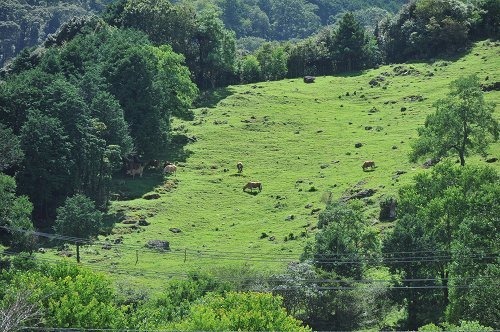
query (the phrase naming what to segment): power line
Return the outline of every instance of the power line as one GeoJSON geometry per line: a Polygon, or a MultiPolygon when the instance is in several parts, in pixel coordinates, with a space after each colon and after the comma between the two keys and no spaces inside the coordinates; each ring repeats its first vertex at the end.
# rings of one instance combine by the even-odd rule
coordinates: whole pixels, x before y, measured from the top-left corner
{"type": "MultiPolygon", "coordinates": [[[[375,255],[344,253],[334,253],[314,255],[315,260],[313,262],[325,264],[360,264],[366,262],[402,263],[421,262],[443,262],[449,261],[453,258],[451,251],[437,250],[423,250],[415,251],[387,252],[375,255]],[[410,256],[417,254],[424,254],[422,253],[437,254],[442,255],[428,255],[410,256]],[[340,260],[345,257],[350,258],[354,260],[340,260]],[[332,258],[335,260],[326,260],[321,258],[332,258]],[[399,255],[403,257],[393,257],[399,255]]],[[[162,252],[163,254],[184,256],[188,253],[191,255],[195,255],[199,258],[204,258],[266,262],[283,262],[287,259],[297,260],[297,255],[293,255],[280,253],[252,253],[254,256],[249,256],[248,252],[227,251],[203,250],[189,249],[185,249],[171,250],[162,252]],[[284,258],[278,259],[274,256],[283,256],[284,258]]],[[[31,231],[18,228],[4,226],[0,226],[2,228],[12,231],[22,232],[26,234],[31,234],[54,239],[69,241],[80,244],[92,245],[113,246],[121,249],[142,250],[148,249],[147,247],[143,246],[97,241],[93,242],[87,239],[75,237],[70,237],[62,235],[31,231]]],[[[494,259],[498,258],[499,252],[469,252],[466,254],[460,253],[460,258],[494,259]]],[[[147,252],[156,252],[153,248],[147,252]]]]}
{"type": "MultiPolygon", "coordinates": [[[[386,283],[397,283],[395,284],[408,283],[441,282],[447,280],[453,280],[453,278],[422,278],[400,279],[362,279],[358,280],[340,279],[297,278],[290,280],[284,279],[291,275],[277,275],[270,277],[243,277],[237,276],[233,277],[223,276],[213,276],[215,279],[223,281],[246,281],[265,282],[272,286],[272,284],[279,284],[291,282],[303,284],[323,284],[327,283],[332,284],[363,284],[386,283]]],[[[178,277],[188,278],[191,274],[187,273],[170,273],[150,270],[146,271],[129,268],[126,269],[120,268],[107,269],[101,266],[95,267],[91,266],[96,270],[116,274],[131,275],[131,273],[140,271],[140,277],[146,277],[158,279],[159,276],[164,276],[169,278],[178,277]]],[[[448,287],[446,286],[427,285],[423,286],[395,286],[381,287],[381,289],[391,288],[392,289],[406,289],[425,288],[448,287]]],[[[488,280],[493,281],[500,280],[500,277],[465,277],[460,279],[463,281],[470,280],[488,280]]],[[[358,288],[347,286],[320,286],[316,289],[334,289],[338,290],[347,289],[356,289],[358,288]]],[[[53,259],[42,258],[41,260],[51,263],[56,263],[61,262],[53,259]]],[[[292,289],[296,289],[303,286],[288,286],[280,290],[292,289]]],[[[458,288],[469,287],[465,285],[459,286],[452,286],[458,288]]],[[[7,255],[17,255],[14,253],[7,253],[7,255]]]]}

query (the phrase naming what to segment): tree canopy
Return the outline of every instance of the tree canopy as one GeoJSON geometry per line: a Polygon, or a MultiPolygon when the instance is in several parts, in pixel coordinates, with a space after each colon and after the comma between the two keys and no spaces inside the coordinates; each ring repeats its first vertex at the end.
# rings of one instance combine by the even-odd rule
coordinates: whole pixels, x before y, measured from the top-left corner
{"type": "Polygon", "coordinates": [[[436,113],[429,115],[426,119],[424,127],[418,129],[419,138],[413,145],[412,157],[413,161],[422,156],[430,156],[437,159],[447,156],[452,153],[458,154],[461,166],[465,165],[465,158],[473,151],[485,156],[490,142],[498,140],[500,129],[498,122],[493,115],[494,105],[485,102],[478,76],[461,77],[450,84],[451,90],[447,98],[439,100],[435,103],[436,113]]]}
{"type": "Polygon", "coordinates": [[[493,313],[488,304],[498,303],[499,295],[484,283],[498,268],[497,254],[498,233],[500,208],[499,175],[493,168],[471,166],[459,167],[446,162],[437,165],[430,173],[422,173],[415,177],[415,184],[409,185],[400,190],[398,205],[398,220],[393,231],[384,242],[384,251],[389,266],[409,280],[407,286],[423,286],[418,280],[426,280],[425,285],[431,287],[440,287],[441,291],[429,292],[422,288],[406,294],[408,305],[408,328],[413,329],[430,322],[437,322],[446,315],[449,321],[457,323],[459,319],[479,320],[486,325],[495,326],[494,320],[498,320],[498,312],[493,313]],[[419,254],[420,261],[413,262],[404,258],[414,252],[419,254]],[[472,294],[483,294],[486,300],[480,300],[472,294]],[[472,288],[473,284],[486,286],[478,289],[472,288]],[[482,310],[468,309],[477,307],[482,310]]]}
{"type": "MultiPolygon", "coordinates": [[[[2,122],[13,132],[1,131],[13,139],[19,134],[21,151],[25,154],[17,176],[20,192],[27,195],[33,203],[35,220],[50,223],[55,217],[55,209],[62,205],[65,198],[79,192],[91,198],[99,209],[105,209],[108,201],[111,174],[121,167],[121,158],[134,150],[145,158],[154,159],[167,150],[170,143],[169,133],[171,117],[191,118],[189,108],[198,90],[190,78],[189,70],[184,65],[184,57],[173,52],[168,45],[156,47],[151,44],[143,33],[111,27],[101,21],[92,23],[91,29],[82,28],[82,32],[61,46],[52,46],[33,63],[31,58],[20,60],[18,68],[26,68],[9,74],[0,88],[2,122]],[[22,61],[28,61],[31,66],[22,66],[22,61]]],[[[11,152],[16,152],[14,144],[11,152]]]]}

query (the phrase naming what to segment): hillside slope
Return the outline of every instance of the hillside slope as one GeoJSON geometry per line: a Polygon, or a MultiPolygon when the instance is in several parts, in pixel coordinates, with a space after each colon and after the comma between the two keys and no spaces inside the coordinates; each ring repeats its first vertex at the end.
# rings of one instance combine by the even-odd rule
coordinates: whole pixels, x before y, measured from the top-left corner
{"type": "MultiPolygon", "coordinates": [[[[170,159],[178,164],[177,174],[164,177],[159,170],[147,170],[142,178],[126,178],[116,181],[116,197],[138,197],[149,192],[160,194],[158,199],[147,200],[142,198],[113,201],[109,221],[117,221],[105,245],[93,245],[82,249],[82,264],[98,269],[126,274],[123,278],[147,283],[148,287],[161,285],[162,279],[195,270],[227,269],[247,263],[247,267],[269,273],[277,271],[291,261],[298,259],[306,243],[314,238],[318,211],[324,208],[326,198],[337,199],[351,195],[354,189],[374,189],[376,194],[366,200],[366,215],[384,232],[392,223],[378,223],[378,202],[383,197],[396,194],[400,186],[411,181],[416,173],[424,171],[422,165],[408,162],[408,154],[418,126],[422,125],[426,115],[435,110],[431,104],[448,93],[448,83],[462,75],[476,73],[485,84],[500,81],[500,43],[483,42],[455,62],[445,61],[384,66],[378,69],[346,76],[318,77],[315,84],[306,84],[299,79],[235,86],[219,91],[221,98],[211,106],[195,109],[195,121],[176,121],[173,125],[179,135],[185,135],[191,142],[180,152],[170,151],[170,159]],[[145,245],[152,240],[169,241],[171,252],[162,253],[146,249],[145,245]],[[242,187],[249,181],[262,181],[263,191],[243,192],[242,187]],[[361,167],[364,160],[374,160],[377,167],[372,171],[364,172],[361,167]],[[239,160],[245,166],[240,175],[235,167],[239,160]],[[355,149],[356,143],[363,145],[355,149]]],[[[487,101],[496,103],[496,117],[500,118],[500,91],[492,91],[485,94],[487,101]]],[[[500,142],[490,148],[490,156],[500,157],[500,142]]],[[[484,158],[472,157],[467,162],[485,164],[484,158]]],[[[499,169],[500,163],[496,161],[492,166],[499,169]]],[[[45,259],[55,259],[50,253],[45,259]]]]}

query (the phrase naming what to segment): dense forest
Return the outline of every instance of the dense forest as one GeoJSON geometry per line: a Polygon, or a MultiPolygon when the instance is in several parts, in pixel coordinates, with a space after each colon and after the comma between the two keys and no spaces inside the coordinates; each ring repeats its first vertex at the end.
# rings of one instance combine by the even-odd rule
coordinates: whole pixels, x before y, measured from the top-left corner
{"type": "MultiPolygon", "coordinates": [[[[0,328],[9,332],[28,326],[93,329],[188,330],[353,330],[395,327],[382,324],[395,308],[401,308],[397,328],[428,331],[488,331],[500,328],[498,284],[499,270],[500,175],[494,168],[465,164],[470,154],[485,155],[489,144],[499,139],[499,125],[493,113],[496,106],[484,101],[484,90],[498,90],[498,81],[485,88],[477,76],[461,77],[451,82],[449,94],[435,103],[436,113],[428,116],[413,147],[412,159],[459,157],[460,165],[444,161],[399,190],[397,221],[392,232],[383,236],[364,218],[362,205],[326,199],[326,207],[319,215],[314,241],[304,248],[302,257],[281,274],[267,276],[250,273],[246,284],[202,274],[168,282],[165,291],[153,296],[125,288],[117,292],[106,276],[71,265],[49,264],[17,253],[38,250],[34,229],[60,235],[59,241],[90,241],[103,232],[103,216],[110,204],[112,182],[125,174],[141,174],[144,166],[166,159],[180,145],[172,129],[172,119],[193,120],[192,108],[218,88],[236,84],[357,72],[384,64],[459,55],[478,40],[500,38],[500,5],[499,1],[419,0],[402,5],[402,1],[270,0],[215,0],[211,1],[119,0],[107,6],[108,1],[8,1],[0,3],[1,59],[0,114],[0,236],[8,254],[0,263],[0,328]],[[390,275],[390,283],[377,283],[377,274],[390,275]]],[[[381,204],[383,209],[394,205],[392,197],[381,204]]]]}
{"type": "MultiPolygon", "coordinates": [[[[306,38],[323,26],[335,23],[343,12],[353,11],[363,23],[374,28],[377,22],[389,13],[395,13],[405,1],[378,1],[300,0],[292,1],[264,0],[197,0],[195,1],[171,1],[175,3],[183,2],[183,6],[189,7],[195,11],[213,10],[217,12],[227,28],[235,32],[236,38],[244,40],[250,36],[249,43],[267,40],[286,40],[294,38],[306,38]]],[[[87,16],[102,12],[106,9],[106,5],[114,2],[110,0],[75,0],[51,1],[5,0],[0,5],[0,34],[2,38],[0,48],[0,67],[25,48],[40,45],[64,23],[75,17],[87,16]]],[[[114,6],[121,7],[120,1],[115,1],[114,6]]]]}

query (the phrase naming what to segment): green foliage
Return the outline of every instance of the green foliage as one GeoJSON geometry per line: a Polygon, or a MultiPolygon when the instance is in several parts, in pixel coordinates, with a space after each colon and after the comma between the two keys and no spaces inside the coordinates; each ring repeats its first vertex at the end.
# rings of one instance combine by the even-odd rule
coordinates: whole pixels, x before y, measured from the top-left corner
{"type": "Polygon", "coordinates": [[[234,32],[225,29],[223,22],[219,19],[216,13],[212,12],[202,13],[198,21],[197,35],[199,51],[199,55],[198,72],[196,72],[197,82],[202,88],[214,88],[221,85],[220,82],[226,83],[230,82],[231,77],[235,71],[235,58],[236,54],[235,47],[235,39],[234,32]]]}
{"type": "MultiPolygon", "coordinates": [[[[2,38],[0,41],[0,68],[7,64],[11,59],[22,52],[26,52],[20,57],[27,59],[28,51],[23,51],[28,48],[36,46],[53,34],[67,21],[75,17],[81,17],[102,11],[111,0],[69,0],[51,1],[29,0],[3,0],[0,4],[0,34],[2,38]]],[[[32,68],[30,62],[15,60],[13,66],[16,70],[32,68]],[[18,66],[23,63],[23,68],[18,66]]]]}
{"type": "Polygon", "coordinates": [[[101,328],[117,329],[126,327],[126,308],[119,307],[114,301],[115,296],[111,282],[102,275],[70,265],[58,265],[54,266],[46,266],[38,271],[12,272],[8,276],[8,285],[3,291],[0,307],[4,307],[8,304],[19,294],[28,294],[26,300],[40,308],[43,314],[40,320],[40,326],[63,328],[82,328],[86,329],[101,328]]]}
{"type": "Polygon", "coordinates": [[[327,75],[333,73],[333,62],[328,47],[331,43],[331,35],[329,30],[324,30],[315,37],[309,38],[297,43],[289,45],[289,56],[287,64],[288,70],[287,77],[301,77],[307,75],[327,75]]]}
{"type": "Polygon", "coordinates": [[[242,293],[228,292],[223,295],[213,294],[206,295],[195,304],[191,306],[189,315],[181,322],[173,325],[174,329],[187,331],[214,330],[279,331],[309,331],[309,328],[301,326],[301,322],[286,314],[288,313],[281,307],[281,299],[270,294],[256,293],[242,293]]]}
{"type": "Polygon", "coordinates": [[[497,19],[494,15],[498,13],[498,9],[494,9],[488,4],[480,2],[476,5],[458,0],[418,0],[402,7],[397,16],[380,24],[377,33],[381,48],[386,52],[387,60],[399,62],[415,58],[428,58],[442,54],[452,54],[467,47],[472,37],[479,37],[479,33],[473,31],[475,36],[470,36],[470,28],[474,29],[484,21],[485,26],[479,29],[492,31],[497,19]],[[482,7],[494,10],[486,11],[478,8],[482,7]]]}
{"type": "Polygon", "coordinates": [[[197,16],[191,5],[182,3],[178,4],[172,4],[167,0],[156,1],[148,0],[130,0],[124,2],[122,6],[116,7],[114,12],[107,17],[108,22],[124,27],[130,27],[144,32],[155,46],[167,44],[172,45],[173,51],[183,54],[198,86],[204,89],[227,84],[231,81],[235,70],[235,38],[233,32],[225,28],[217,13],[208,9],[201,12],[197,16]]]}
{"type": "Polygon", "coordinates": [[[367,222],[364,218],[359,204],[352,203],[348,205],[340,203],[333,203],[328,206],[326,210],[320,213],[318,227],[323,229],[321,232],[317,233],[313,247],[305,251],[302,259],[313,259],[314,265],[326,271],[332,271],[341,276],[350,278],[359,279],[363,276],[364,270],[367,264],[371,259],[375,259],[380,250],[380,241],[375,230],[368,226],[367,222]]]}
{"type": "Polygon", "coordinates": [[[10,232],[11,236],[9,244],[16,249],[19,249],[25,251],[30,251],[32,248],[34,240],[32,236],[23,232],[24,230],[28,231],[33,230],[33,225],[30,218],[33,207],[26,196],[18,196],[15,194],[16,190],[16,184],[14,178],[7,176],[0,172],[0,226],[6,226],[14,229],[10,232]]]}
{"type": "Polygon", "coordinates": [[[245,56],[240,62],[240,80],[245,83],[252,83],[260,81],[261,72],[261,68],[259,62],[256,57],[252,55],[245,56]]]}
{"type": "Polygon", "coordinates": [[[288,77],[297,77],[307,75],[330,75],[334,73],[358,70],[373,67],[381,62],[382,58],[375,39],[369,35],[357,20],[353,13],[347,13],[342,16],[338,25],[333,28],[325,28],[316,35],[302,41],[289,46],[288,71],[288,77]]]}
{"type": "Polygon", "coordinates": [[[51,116],[43,115],[39,112],[31,112],[30,116],[21,129],[21,145],[25,155],[22,167],[17,176],[20,192],[30,197],[34,207],[35,218],[48,219],[54,216],[55,207],[61,204],[66,196],[71,190],[71,170],[74,164],[71,154],[71,144],[60,120],[51,116]]]}
{"type": "Polygon", "coordinates": [[[0,171],[3,171],[17,164],[21,161],[24,156],[23,152],[20,146],[20,142],[19,138],[15,135],[11,129],[7,127],[0,123],[0,171]]]}
{"type": "Polygon", "coordinates": [[[292,1],[274,0],[192,0],[190,1],[180,1],[184,4],[190,3],[198,12],[209,9],[218,11],[226,27],[234,31],[237,38],[256,37],[272,40],[290,40],[309,37],[322,26],[335,23],[336,19],[346,12],[353,11],[368,26],[373,30],[380,18],[391,12],[397,11],[405,1],[401,0],[390,1],[370,0],[363,1],[359,0],[352,1],[334,0],[296,0],[292,1]]]}
{"type": "Polygon", "coordinates": [[[494,331],[493,328],[481,325],[478,321],[461,321],[459,325],[445,324],[441,327],[436,325],[432,323],[426,325],[419,328],[418,331],[438,332],[442,331],[457,332],[465,332],[470,331],[485,332],[494,331]]]}
{"type": "Polygon", "coordinates": [[[477,0],[477,6],[478,18],[474,20],[471,29],[471,33],[476,40],[488,38],[495,40],[500,40],[500,3],[495,0],[477,0]]]}
{"type": "MultiPolygon", "coordinates": [[[[384,243],[384,250],[391,259],[398,259],[402,262],[393,263],[389,266],[407,279],[429,279],[428,286],[444,286],[442,292],[431,294],[418,289],[406,295],[408,303],[408,324],[411,329],[432,321],[437,321],[444,316],[444,308],[448,306],[448,319],[453,322],[463,318],[474,320],[478,319],[488,325],[498,319],[498,315],[487,308],[499,301],[498,294],[482,282],[494,272],[498,263],[496,258],[488,258],[487,253],[495,252],[495,245],[498,241],[499,213],[498,188],[500,177],[495,170],[485,167],[457,167],[447,163],[437,165],[430,174],[423,173],[415,177],[415,184],[401,189],[398,209],[399,219],[394,230],[384,243]],[[410,248],[429,261],[415,262],[405,262],[403,252],[410,248]],[[449,260],[431,259],[444,254],[449,255],[449,260]],[[481,285],[480,289],[472,288],[472,285],[481,285]],[[469,308],[480,308],[485,310],[470,310],[469,308]],[[428,303],[435,303],[435,307],[430,307],[428,303]],[[481,298],[474,296],[482,294],[481,298]]],[[[407,286],[423,284],[410,282],[407,286]]]]}
{"type": "Polygon", "coordinates": [[[498,250],[500,221],[498,217],[500,200],[500,188],[497,181],[483,184],[483,193],[472,198],[470,205],[473,211],[459,226],[455,239],[452,246],[456,257],[450,267],[450,273],[453,277],[451,282],[452,286],[449,296],[450,302],[447,312],[448,322],[457,323],[463,319],[480,321],[483,325],[496,326],[500,318],[497,308],[500,303],[500,298],[496,291],[496,285],[490,281],[500,274],[500,268],[498,260],[493,254],[498,250]],[[461,287],[468,284],[470,287],[461,287]]]}
{"type": "Polygon", "coordinates": [[[320,19],[315,13],[318,8],[314,5],[303,0],[273,0],[271,9],[272,33],[274,40],[287,40],[293,38],[305,38],[318,30],[321,24],[320,19]]]}
{"type": "MultiPolygon", "coordinates": [[[[390,306],[388,287],[389,283],[372,283],[365,281],[363,285],[341,277],[334,273],[328,273],[320,270],[316,271],[313,266],[307,263],[290,263],[282,275],[273,275],[270,281],[273,294],[277,294],[283,297],[283,306],[294,316],[301,320],[315,330],[341,330],[350,331],[373,327],[373,321],[379,322],[378,326],[382,326],[382,322],[390,306]]],[[[385,278],[388,274],[381,273],[385,278]]]]}
{"type": "Polygon", "coordinates": [[[465,165],[465,158],[471,152],[475,152],[485,156],[490,142],[498,140],[500,133],[499,123],[493,115],[495,106],[485,102],[478,77],[474,75],[460,78],[450,84],[451,91],[446,99],[441,99],[435,103],[436,113],[428,116],[424,126],[418,130],[419,138],[414,144],[411,159],[415,160],[422,156],[430,156],[437,159],[447,156],[452,151],[459,155],[461,166],[465,165]]]}
{"type": "MultiPolygon", "coordinates": [[[[38,67],[14,75],[10,74],[0,88],[0,113],[6,126],[21,137],[21,147],[26,156],[17,175],[20,192],[28,195],[34,203],[34,220],[43,221],[40,225],[50,225],[55,215],[55,209],[60,206],[66,197],[76,192],[83,193],[94,201],[99,209],[106,209],[109,196],[111,173],[119,168],[119,155],[125,155],[135,149],[145,158],[154,159],[165,153],[169,144],[170,121],[172,116],[188,119],[193,115],[188,109],[198,90],[190,79],[190,73],[184,65],[184,57],[175,53],[169,46],[153,47],[143,33],[112,28],[97,20],[94,31],[82,28],[83,33],[72,37],[61,46],[51,48],[41,56],[38,67]]],[[[16,162],[14,157],[10,162],[16,162]]]]}
{"type": "Polygon", "coordinates": [[[254,0],[220,0],[216,2],[220,8],[222,13],[221,17],[226,27],[234,31],[237,37],[252,36],[263,38],[269,38],[271,27],[268,15],[261,8],[258,1],[254,0]]]}
{"type": "Polygon", "coordinates": [[[64,205],[57,209],[57,216],[54,228],[58,234],[72,237],[89,238],[97,235],[102,224],[102,213],[96,209],[94,202],[84,195],[78,194],[66,199],[64,205]]]}
{"type": "Polygon", "coordinates": [[[262,80],[277,80],[282,79],[286,76],[287,72],[287,65],[288,55],[286,52],[284,47],[276,43],[265,43],[257,50],[255,54],[258,61],[260,65],[261,75],[262,80]]]}
{"type": "Polygon", "coordinates": [[[186,318],[189,314],[191,305],[197,300],[201,298],[210,292],[219,293],[223,293],[230,290],[228,283],[222,282],[209,275],[205,274],[191,273],[187,280],[172,280],[166,286],[164,291],[149,300],[142,303],[135,312],[132,321],[134,325],[146,329],[156,329],[164,327],[168,322],[177,321],[186,318]]]}
{"type": "Polygon", "coordinates": [[[367,51],[368,39],[363,28],[352,13],[346,13],[342,18],[337,28],[334,30],[331,42],[328,46],[331,53],[335,68],[339,72],[363,69],[369,61],[369,55],[367,51]]]}

